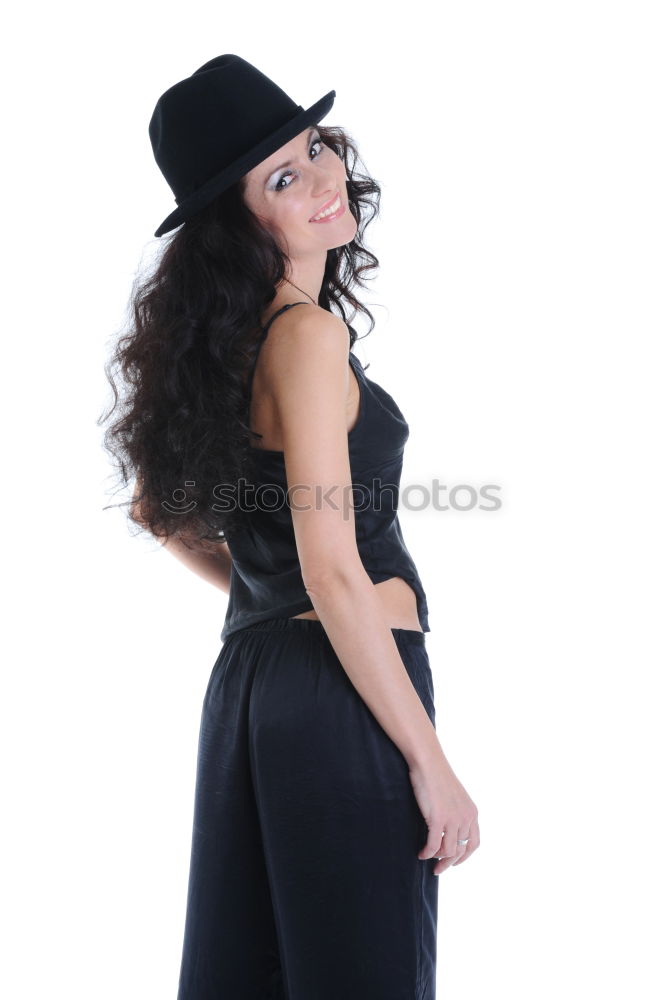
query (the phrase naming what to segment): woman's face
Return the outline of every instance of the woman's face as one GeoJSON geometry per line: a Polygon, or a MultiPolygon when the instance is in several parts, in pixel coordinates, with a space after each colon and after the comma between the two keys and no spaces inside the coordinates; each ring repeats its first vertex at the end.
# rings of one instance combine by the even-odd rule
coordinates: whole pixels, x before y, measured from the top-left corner
{"type": "Polygon", "coordinates": [[[250,209],[270,231],[291,259],[297,259],[313,254],[320,254],[350,242],[356,234],[357,224],[348,206],[345,165],[332,148],[321,142],[319,130],[315,126],[302,132],[246,174],[245,201],[250,209]],[[312,220],[323,208],[332,206],[339,195],[340,207],[327,221],[317,222],[312,220]]]}

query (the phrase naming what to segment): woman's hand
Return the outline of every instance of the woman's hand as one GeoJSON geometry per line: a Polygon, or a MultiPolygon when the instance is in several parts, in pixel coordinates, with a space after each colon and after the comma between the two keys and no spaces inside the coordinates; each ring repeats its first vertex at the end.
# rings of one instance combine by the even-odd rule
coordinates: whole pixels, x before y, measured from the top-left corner
{"type": "Polygon", "coordinates": [[[480,844],[477,808],[455,775],[442,753],[424,763],[411,765],[409,769],[410,778],[418,805],[430,831],[426,843],[417,856],[421,861],[435,857],[440,860],[432,871],[437,876],[450,866],[459,864],[470,856],[480,844]],[[457,840],[469,839],[466,845],[457,844],[457,840]]]}

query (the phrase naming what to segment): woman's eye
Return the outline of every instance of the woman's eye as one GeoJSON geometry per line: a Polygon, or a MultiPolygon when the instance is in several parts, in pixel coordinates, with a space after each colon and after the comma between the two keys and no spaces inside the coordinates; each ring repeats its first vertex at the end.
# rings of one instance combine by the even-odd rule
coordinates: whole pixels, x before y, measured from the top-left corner
{"type": "MultiPolygon", "coordinates": [[[[275,186],[274,190],[279,191],[285,190],[290,184],[283,187],[281,185],[283,180],[287,177],[293,173],[293,172],[289,170],[282,174],[278,180],[275,186]]],[[[316,139],[312,144],[310,148],[310,154],[316,145],[323,147],[323,143],[321,139],[316,139]]],[[[321,154],[321,149],[316,153],[316,158],[321,154]]]]}

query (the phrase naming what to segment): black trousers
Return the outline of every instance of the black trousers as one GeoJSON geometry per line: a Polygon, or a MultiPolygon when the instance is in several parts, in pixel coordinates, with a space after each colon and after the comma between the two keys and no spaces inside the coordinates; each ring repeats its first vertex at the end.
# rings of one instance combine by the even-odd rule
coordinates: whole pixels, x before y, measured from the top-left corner
{"type": "MultiPolygon", "coordinates": [[[[191,858],[178,1000],[435,1000],[436,933],[439,878],[432,871],[436,861],[416,858],[427,837],[427,828],[414,795],[405,758],[374,717],[350,681],[319,620],[276,618],[232,634],[224,643],[211,673],[203,704],[198,751],[191,858]]],[[[433,685],[424,632],[393,628],[394,639],[409,676],[433,723],[435,718],[433,685]]]]}

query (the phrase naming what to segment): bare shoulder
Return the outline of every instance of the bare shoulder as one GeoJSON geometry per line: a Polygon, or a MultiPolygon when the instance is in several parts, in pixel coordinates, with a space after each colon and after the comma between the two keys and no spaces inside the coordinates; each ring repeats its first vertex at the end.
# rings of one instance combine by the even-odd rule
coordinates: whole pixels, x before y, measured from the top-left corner
{"type": "Polygon", "coordinates": [[[308,372],[321,366],[325,369],[330,365],[337,366],[343,371],[348,358],[349,346],[349,330],[343,319],[313,304],[300,304],[286,311],[273,320],[263,347],[263,370],[267,384],[289,387],[298,371],[308,372]]]}
{"type": "Polygon", "coordinates": [[[332,336],[336,331],[339,336],[343,334],[348,338],[348,328],[345,322],[338,316],[312,303],[298,303],[275,318],[271,324],[266,343],[288,340],[291,334],[299,335],[304,331],[315,330],[325,334],[328,330],[332,336]]]}
{"type": "Polygon", "coordinates": [[[333,434],[338,447],[346,444],[347,405],[350,381],[349,366],[349,329],[343,320],[312,304],[299,306],[280,315],[271,325],[265,342],[261,383],[265,413],[270,414],[266,421],[282,443],[282,451],[287,455],[321,452],[327,448],[333,434]]]}

